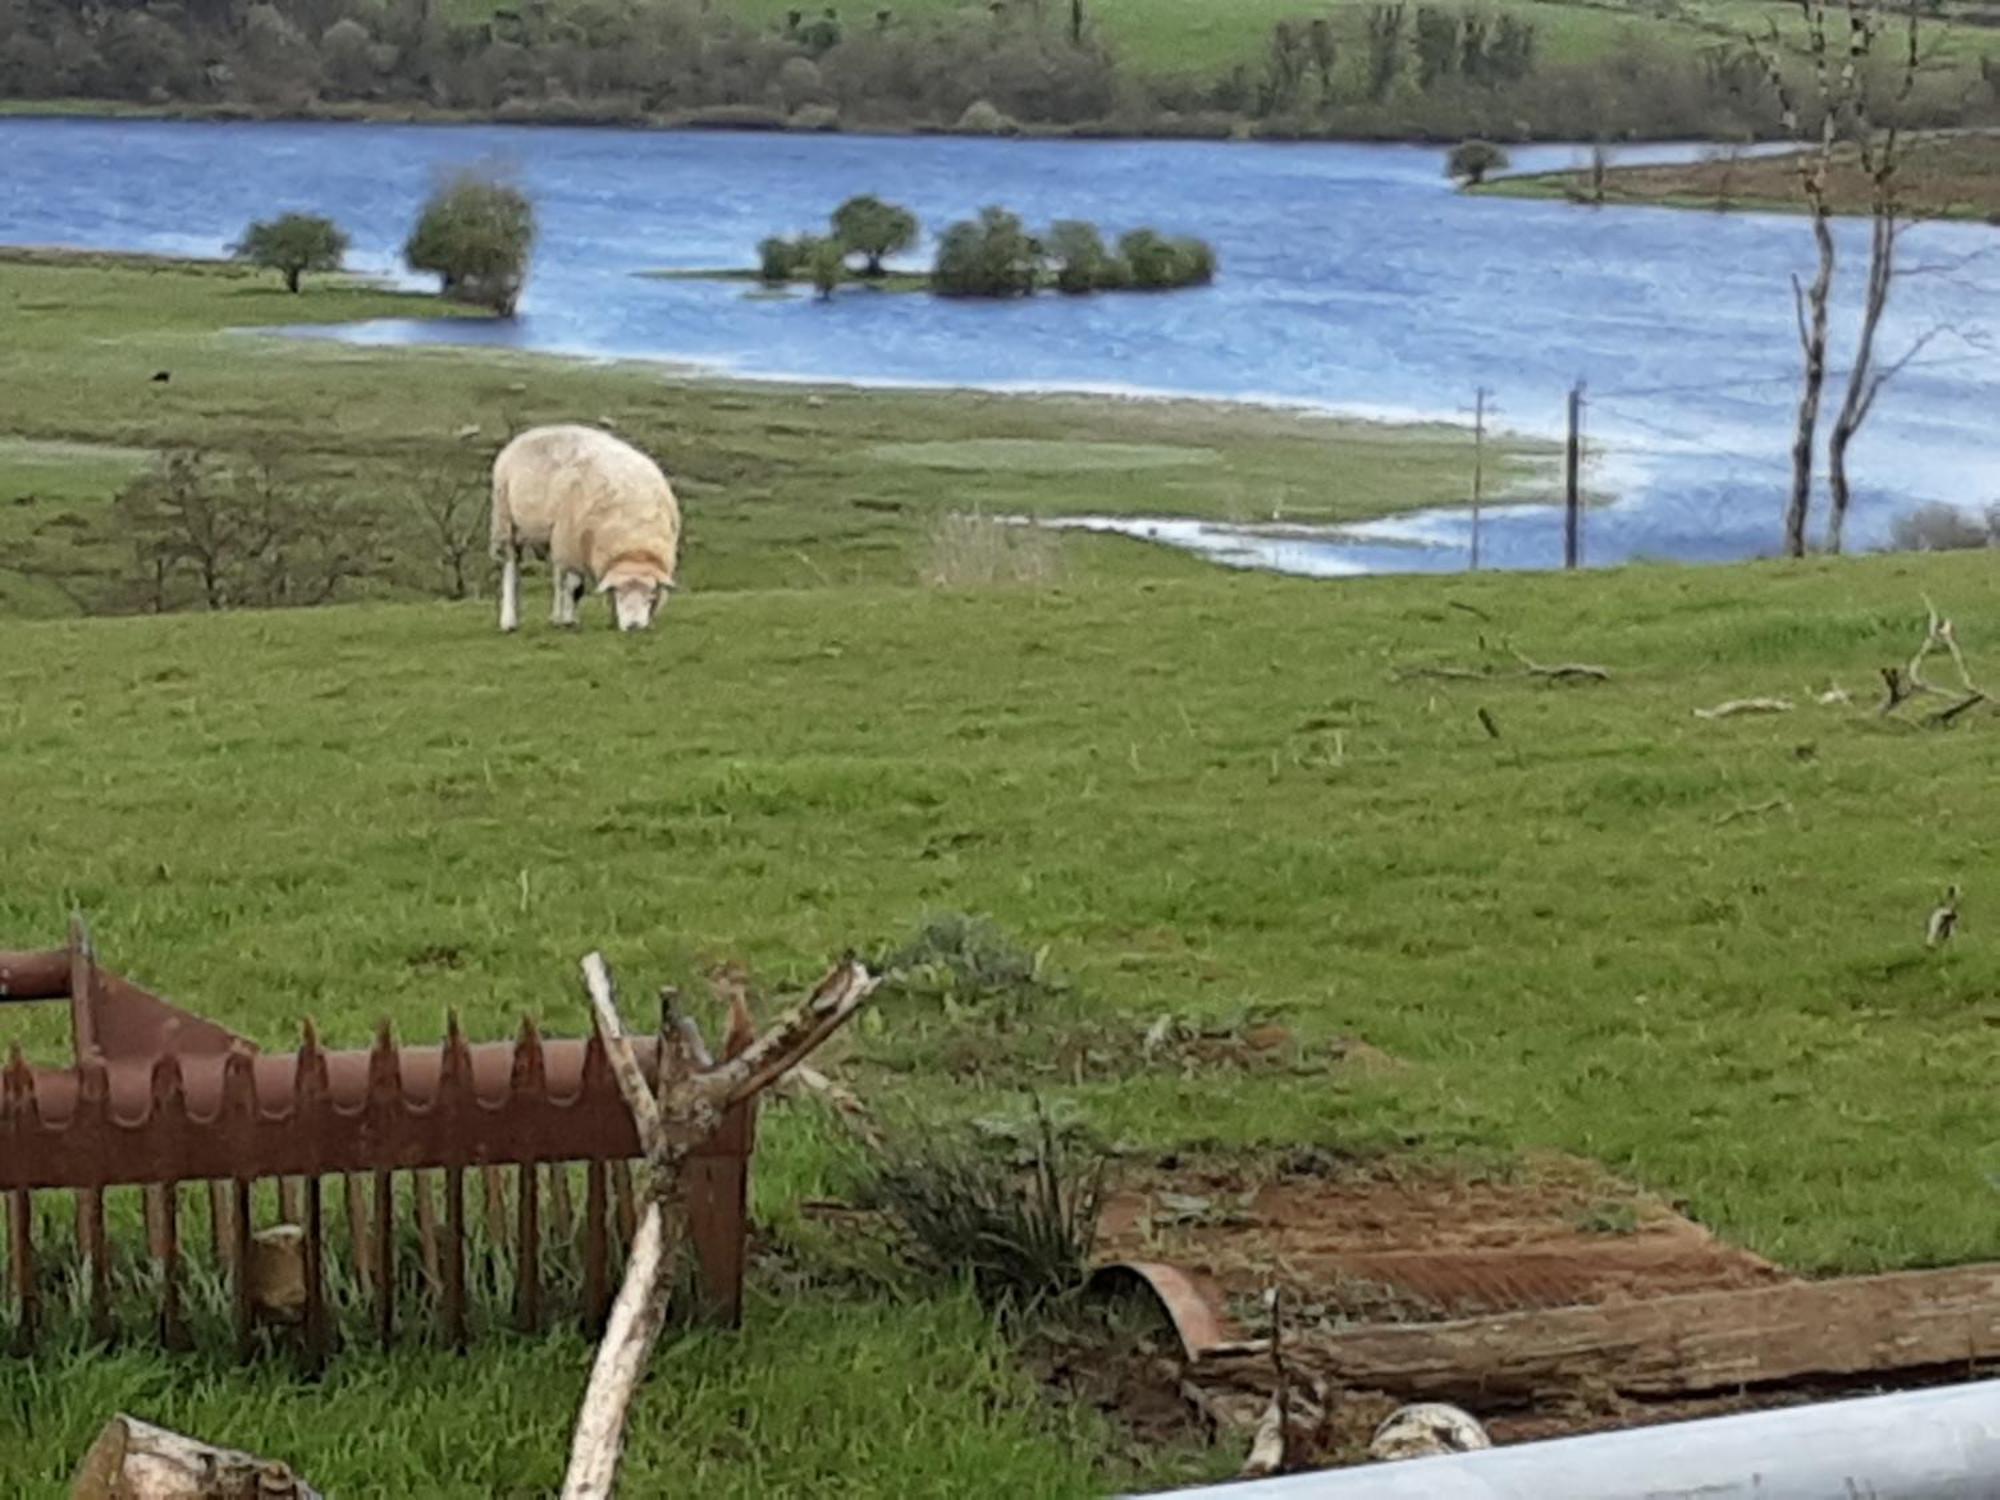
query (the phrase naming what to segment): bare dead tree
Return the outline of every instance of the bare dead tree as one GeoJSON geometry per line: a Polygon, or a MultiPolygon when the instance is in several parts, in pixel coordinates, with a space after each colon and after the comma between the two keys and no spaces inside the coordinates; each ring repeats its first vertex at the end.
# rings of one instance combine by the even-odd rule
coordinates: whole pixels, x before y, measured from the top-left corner
{"type": "MultiPolygon", "coordinates": [[[[1848,103],[1854,148],[1870,188],[1870,252],[1862,318],[1841,404],[1828,440],[1829,519],[1827,544],[1832,552],[1840,551],[1852,493],[1847,464],[1848,447],[1871,411],[1884,386],[1924,349],[1933,334],[1923,334],[1899,358],[1878,366],[1874,345],[1899,271],[1896,252],[1907,226],[1902,179],[1905,143],[1900,121],[1916,84],[1921,61],[1919,16],[1915,0],[1908,0],[1896,90],[1884,118],[1871,97],[1867,71],[1863,70],[1848,103]]],[[[1861,0],[1848,0],[1850,31],[1868,37],[1863,50],[1872,52],[1881,27],[1880,17],[1861,0]]]]}
{"type": "Polygon", "coordinates": [[[443,462],[419,477],[410,494],[410,506],[419,530],[437,565],[442,590],[447,597],[458,601],[473,596],[475,563],[483,556],[487,515],[480,475],[461,463],[443,462]]]}
{"type": "Polygon", "coordinates": [[[1799,186],[1810,217],[1816,250],[1816,270],[1809,285],[1793,275],[1794,311],[1803,367],[1791,455],[1791,485],[1784,516],[1784,548],[1789,557],[1805,556],[1818,429],[1825,382],[1830,300],[1838,256],[1832,229],[1830,180],[1841,117],[1835,101],[1852,94],[1865,47],[1864,32],[1851,31],[1845,59],[1836,73],[1827,0],[1798,0],[1819,115],[1814,136],[1807,135],[1800,99],[1784,66],[1782,41],[1775,21],[1766,37],[1747,38],[1778,98],[1784,131],[1805,147],[1795,155],[1799,186]]]}

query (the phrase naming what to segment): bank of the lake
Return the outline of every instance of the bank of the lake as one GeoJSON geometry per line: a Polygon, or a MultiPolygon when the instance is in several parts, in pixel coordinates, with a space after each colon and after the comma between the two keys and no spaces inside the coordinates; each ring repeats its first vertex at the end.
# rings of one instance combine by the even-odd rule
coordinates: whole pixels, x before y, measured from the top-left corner
{"type": "MultiPolygon", "coordinates": [[[[1489,197],[1553,199],[1594,206],[1645,205],[1736,212],[1804,213],[1807,209],[1795,155],[1789,152],[1747,154],[1719,148],[1692,162],[1618,165],[1614,148],[1601,179],[1588,166],[1500,176],[1470,191],[1489,197]]],[[[2000,134],[1967,133],[1907,138],[1903,143],[1904,159],[1896,180],[1900,211],[1908,218],[1969,221],[2000,225],[2000,134]]],[[[1829,178],[1829,197],[1837,213],[1862,216],[1872,212],[1873,186],[1853,150],[1839,151],[1829,178]]]]}
{"type": "MultiPolygon", "coordinates": [[[[398,562],[355,583],[349,598],[416,597],[439,589],[439,557],[420,510],[451,485],[476,491],[507,433],[541,421],[599,421],[662,457],[690,517],[684,579],[692,589],[732,590],[907,582],[922,572],[937,522],[956,511],[1055,518],[1087,511],[1256,520],[1275,502],[1306,521],[1344,523],[1456,499],[1470,460],[1470,433],[1447,425],[1389,425],[1214,402],[779,386],[701,378],[648,363],[586,361],[492,350],[363,348],[270,335],[268,329],[383,318],[489,324],[437,299],[330,278],[288,295],[275,275],[232,264],[50,252],[0,254],[0,305],[12,310],[0,357],[0,603],[0,613],[64,614],[131,564],[123,540],[105,528],[107,501],[164,450],[201,450],[238,463],[268,461],[287,492],[359,505],[387,526],[398,562]]],[[[1197,565],[1162,549],[1080,540],[1063,546],[1075,576],[1176,573],[1197,565]]],[[[1526,442],[1490,446],[1496,484],[1547,485],[1549,454],[1526,442]]],[[[475,585],[484,583],[482,541],[469,568],[475,585]]]]}

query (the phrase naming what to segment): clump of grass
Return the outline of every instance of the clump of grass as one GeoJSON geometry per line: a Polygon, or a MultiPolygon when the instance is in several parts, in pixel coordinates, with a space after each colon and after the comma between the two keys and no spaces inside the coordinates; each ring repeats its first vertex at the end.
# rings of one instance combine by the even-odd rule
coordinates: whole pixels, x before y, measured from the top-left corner
{"type": "Polygon", "coordinates": [[[896,989],[905,993],[933,997],[949,1007],[1018,1004],[1062,991],[1066,985],[1047,968],[1047,948],[1031,949],[988,919],[964,913],[945,913],[929,917],[909,941],[886,957],[880,966],[896,989]]]}
{"type": "Polygon", "coordinates": [[[1004,586],[1047,587],[1059,582],[1063,571],[1059,543],[1051,531],[1031,523],[1015,523],[977,513],[955,513],[939,518],[925,536],[921,580],[928,586],[945,590],[1004,586]]]}
{"type": "Polygon", "coordinates": [[[869,1198],[901,1227],[921,1262],[938,1273],[966,1277],[981,1301],[992,1308],[1031,1309],[1080,1290],[1089,1273],[1103,1195],[1104,1157],[1065,1146],[1060,1129],[1038,1105],[1025,1167],[1009,1154],[980,1149],[965,1138],[923,1133],[889,1148],[869,1188],[869,1198]]]}

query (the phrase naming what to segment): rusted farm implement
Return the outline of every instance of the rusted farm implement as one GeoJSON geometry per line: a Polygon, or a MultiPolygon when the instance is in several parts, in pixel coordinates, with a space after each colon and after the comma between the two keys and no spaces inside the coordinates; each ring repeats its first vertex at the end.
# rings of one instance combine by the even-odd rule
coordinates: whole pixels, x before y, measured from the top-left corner
{"type": "MultiPolygon", "coordinates": [[[[227,1275],[236,1348],[245,1359],[256,1351],[260,1323],[291,1327],[309,1364],[323,1362],[338,1334],[329,1283],[339,1265],[369,1297],[374,1334],[385,1346],[398,1335],[398,1295],[428,1294],[438,1337],[457,1347],[470,1337],[468,1249],[512,1262],[512,1322],[532,1332],[555,1314],[544,1259],[579,1254],[575,1306],[588,1330],[602,1327],[635,1218],[630,1166],[641,1147],[601,1039],[544,1040],[526,1020],[513,1042],[470,1044],[453,1018],[441,1046],[397,1046],[385,1022],[370,1049],[325,1050],[308,1022],[298,1052],[275,1055],[99,966],[80,921],[63,950],[0,953],[0,1003],[69,1001],[75,1061],[68,1068],[31,1067],[17,1044],[0,1078],[0,1194],[7,1202],[7,1284],[16,1352],[32,1352],[44,1325],[49,1276],[40,1260],[38,1195],[73,1195],[77,1256],[93,1338],[115,1338],[113,1195],[140,1196],[160,1340],[173,1349],[192,1342],[185,1290],[206,1219],[209,1258],[227,1275]],[[347,1249],[343,1256],[325,1184],[341,1178],[347,1249]],[[480,1189],[483,1213],[467,1226],[468,1185],[480,1189]]],[[[681,1176],[702,1315],[731,1324],[739,1318],[746,1253],[746,1196],[756,1103],[747,1099],[726,1111],[720,1130],[690,1149],[681,1176]]],[[[631,1047],[650,1081],[659,1067],[659,1040],[633,1037],[631,1047]]],[[[747,1016],[738,1008],[723,1055],[736,1056],[752,1041],[747,1016]]]]}

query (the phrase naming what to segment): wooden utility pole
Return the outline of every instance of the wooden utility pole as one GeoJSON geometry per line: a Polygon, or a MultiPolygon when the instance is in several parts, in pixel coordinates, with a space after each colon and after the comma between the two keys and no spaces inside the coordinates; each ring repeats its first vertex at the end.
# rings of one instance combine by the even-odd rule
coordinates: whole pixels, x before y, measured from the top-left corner
{"type": "Polygon", "coordinates": [[[1564,567],[1575,570],[1580,564],[1580,496],[1581,420],[1584,397],[1584,384],[1579,380],[1570,391],[1568,405],[1568,431],[1565,459],[1564,567]]]}
{"type": "Polygon", "coordinates": [[[1489,393],[1486,387],[1477,388],[1475,410],[1475,444],[1471,504],[1471,529],[1469,563],[1469,571],[1476,571],[1479,565],[1481,512],[1483,489],[1483,446],[1486,406],[1489,393]]]}

